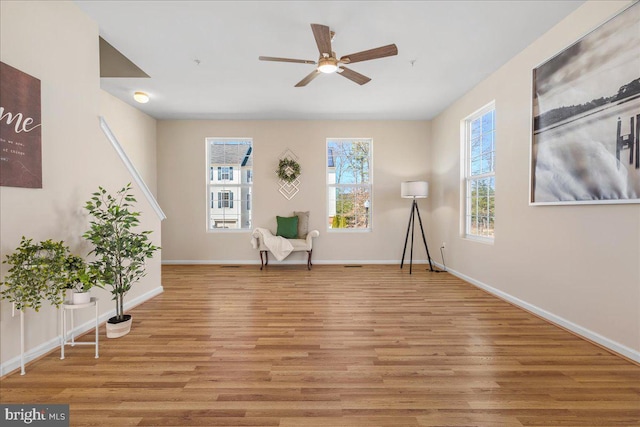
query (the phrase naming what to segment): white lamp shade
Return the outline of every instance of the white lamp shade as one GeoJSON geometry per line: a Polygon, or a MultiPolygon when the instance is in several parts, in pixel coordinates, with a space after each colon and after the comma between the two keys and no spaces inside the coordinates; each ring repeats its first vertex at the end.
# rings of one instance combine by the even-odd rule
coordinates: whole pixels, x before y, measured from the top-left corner
{"type": "Polygon", "coordinates": [[[401,183],[401,198],[424,198],[428,197],[429,190],[427,181],[406,181],[401,183]]]}

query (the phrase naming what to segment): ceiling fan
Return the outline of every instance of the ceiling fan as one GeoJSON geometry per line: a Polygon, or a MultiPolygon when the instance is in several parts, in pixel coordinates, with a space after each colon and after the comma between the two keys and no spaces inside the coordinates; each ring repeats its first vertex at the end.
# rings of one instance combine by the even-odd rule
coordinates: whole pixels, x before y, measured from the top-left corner
{"type": "Polygon", "coordinates": [[[331,43],[334,33],[327,26],[319,24],[311,24],[312,31],[318,47],[320,54],[318,61],[262,56],[258,60],[269,61],[298,63],[318,65],[316,69],[305,77],[294,86],[297,87],[304,87],[321,73],[332,73],[336,72],[360,85],[368,83],[371,79],[340,64],[349,64],[396,55],[398,54],[397,46],[393,44],[351,54],[343,56],[338,59],[332,50],[331,43]]]}

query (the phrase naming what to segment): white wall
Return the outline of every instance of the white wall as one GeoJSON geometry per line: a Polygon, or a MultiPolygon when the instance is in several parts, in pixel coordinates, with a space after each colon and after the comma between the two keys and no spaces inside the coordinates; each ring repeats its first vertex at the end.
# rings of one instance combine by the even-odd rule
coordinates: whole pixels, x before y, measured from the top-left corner
{"type": "MultiPolygon", "coordinates": [[[[233,232],[215,233],[206,231],[206,178],[205,137],[252,137],[254,146],[253,227],[269,227],[275,232],[276,216],[291,215],[293,211],[310,211],[310,228],[319,230],[321,234],[314,244],[314,259],[318,262],[397,262],[401,257],[411,202],[400,198],[400,182],[410,179],[428,179],[429,146],[428,142],[429,126],[428,122],[410,121],[369,122],[365,121],[158,121],[158,175],[159,201],[168,217],[163,223],[163,261],[258,263],[259,255],[251,246],[249,232],[233,232]],[[326,142],[327,138],[369,137],[373,139],[373,205],[372,232],[327,232],[326,181],[326,142]],[[302,171],[300,192],[289,202],[279,193],[276,172],[279,157],[288,148],[298,156],[302,171]]],[[[419,241],[415,248],[414,259],[424,261],[426,257],[423,244],[419,241]]],[[[288,258],[295,262],[301,262],[305,254],[295,253],[288,258]]],[[[426,211],[428,200],[419,202],[426,211]]]]}
{"type": "MultiPolygon", "coordinates": [[[[47,239],[64,240],[74,253],[85,256],[91,247],[80,237],[88,227],[88,219],[82,205],[100,185],[114,192],[132,179],[99,127],[98,116],[105,114],[115,135],[123,135],[122,144],[126,150],[136,144],[144,145],[142,158],[153,156],[155,141],[155,120],[128,111],[100,91],[98,44],[98,27],[71,2],[4,2],[0,2],[0,60],[41,80],[42,106],[42,151],[43,189],[0,187],[0,255],[2,259],[16,248],[22,235],[38,241],[47,239]]],[[[38,312],[26,310],[26,347],[29,357],[35,357],[56,345],[60,327],[58,310],[46,305],[38,312]]],[[[2,374],[14,368],[19,357],[19,317],[11,317],[11,304],[3,300],[0,304],[0,370],[2,374]]],[[[127,295],[127,300],[142,299],[161,290],[159,253],[148,265],[148,275],[127,295]]],[[[135,187],[140,209],[149,213],[142,218],[142,228],[153,230],[153,243],[160,245],[160,223],[139,190],[135,187]]],[[[100,310],[104,316],[115,309],[109,293],[98,288],[91,292],[101,299],[100,310]]],[[[142,161],[138,168],[155,184],[154,160],[142,161]]],[[[88,312],[77,318],[76,326],[91,319],[88,312]]],[[[5,263],[2,267],[2,276],[8,268],[5,263]]]]}
{"type": "Polygon", "coordinates": [[[629,357],[640,360],[640,205],[529,206],[530,117],[532,85],[532,69],[566,47],[611,17],[630,2],[606,2],[588,2],[527,48],[432,121],[432,187],[430,224],[434,245],[447,241],[447,265],[460,274],[523,302],[525,306],[629,357]],[[496,133],[497,155],[496,178],[496,236],[494,245],[475,242],[460,237],[461,200],[460,183],[460,120],[495,99],[496,109],[496,133]]]}

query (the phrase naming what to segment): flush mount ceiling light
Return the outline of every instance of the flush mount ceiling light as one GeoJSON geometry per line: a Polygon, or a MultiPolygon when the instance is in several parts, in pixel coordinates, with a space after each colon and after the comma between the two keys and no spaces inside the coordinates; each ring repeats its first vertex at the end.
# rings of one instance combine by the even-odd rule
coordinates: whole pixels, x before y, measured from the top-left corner
{"type": "Polygon", "coordinates": [[[149,100],[149,95],[144,92],[138,91],[134,93],[134,100],[138,102],[139,103],[147,103],[149,100]]]}

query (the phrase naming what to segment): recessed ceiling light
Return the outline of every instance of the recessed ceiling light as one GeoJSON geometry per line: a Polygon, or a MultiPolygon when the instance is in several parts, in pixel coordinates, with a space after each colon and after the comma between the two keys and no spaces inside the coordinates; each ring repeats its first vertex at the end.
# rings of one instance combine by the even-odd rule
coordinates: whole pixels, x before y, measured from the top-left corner
{"type": "Polygon", "coordinates": [[[148,94],[145,93],[140,91],[138,91],[134,93],[134,99],[139,103],[146,103],[149,101],[149,97],[148,94]]]}

